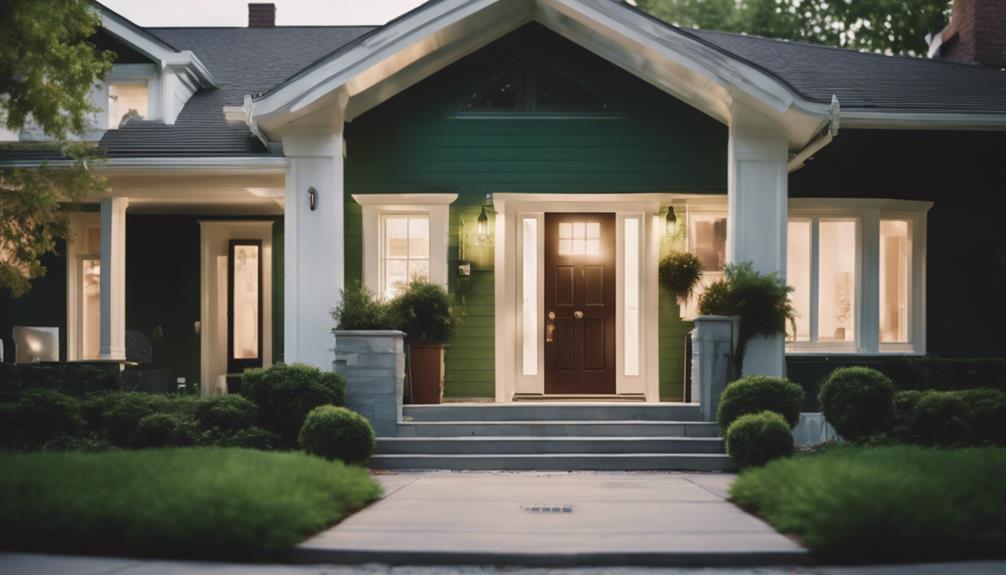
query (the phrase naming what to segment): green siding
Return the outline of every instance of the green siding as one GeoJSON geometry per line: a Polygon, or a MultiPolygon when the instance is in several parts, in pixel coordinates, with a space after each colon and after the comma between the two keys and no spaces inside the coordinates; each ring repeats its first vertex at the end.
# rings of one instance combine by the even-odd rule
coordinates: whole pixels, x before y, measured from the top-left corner
{"type": "MultiPolygon", "coordinates": [[[[447,353],[447,394],[452,397],[491,397],[494,392],[494,290],[492,245],[478,246],[474,240],[474,224],[484,195],[496,192],[547,193],[603,193],[658,192],[726,193],[726,129],[723,125],[534,23],[528,25],[445,69],[358,118],[347,126],[345,271],[350,282],[362,276],[361,209],[349,196],[364,193],[456,193],[460,197],[451,207],[449,257],[449,288],[458,298],[464,317],[447,353]],[[450,116],[461,97],[505,65],[525,57],[544,58],[595,88],[620,111],[620,118],[534,118],[458,119],[450,116]],[[456,274],[462,220],[467,226],[466,254],[474,269],[470,278],[459,278],[456,274]]],[[[661,294],[661,394],[667,398],[681,397],[683,337],[689,326],[677,318],[674,301],[661,294]]]]}

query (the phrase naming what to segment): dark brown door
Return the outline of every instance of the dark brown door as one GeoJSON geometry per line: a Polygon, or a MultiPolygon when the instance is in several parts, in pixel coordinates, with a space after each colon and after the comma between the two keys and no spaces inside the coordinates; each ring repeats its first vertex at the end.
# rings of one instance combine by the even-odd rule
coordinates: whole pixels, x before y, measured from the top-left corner
{"type": "Polygon", "coordinates": [[[545,394],[615,394],[615,214],[569,214],[563,213],[545,215],[545,345],[545,394]]]}

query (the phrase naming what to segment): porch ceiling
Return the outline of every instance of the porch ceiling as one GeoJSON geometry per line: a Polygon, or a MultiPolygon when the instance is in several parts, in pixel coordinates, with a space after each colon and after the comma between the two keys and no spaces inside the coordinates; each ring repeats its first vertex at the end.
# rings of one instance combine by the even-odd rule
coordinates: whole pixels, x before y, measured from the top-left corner
{"type": "Polygon", "coordinates": [[[165,173],[123,174],[105,174],[109,184],[109,192],[111,196],[129,197],[129,213],[224,215],[278,215],[283,213],[284,174],[221,174],[185,175],[165,173]]]}

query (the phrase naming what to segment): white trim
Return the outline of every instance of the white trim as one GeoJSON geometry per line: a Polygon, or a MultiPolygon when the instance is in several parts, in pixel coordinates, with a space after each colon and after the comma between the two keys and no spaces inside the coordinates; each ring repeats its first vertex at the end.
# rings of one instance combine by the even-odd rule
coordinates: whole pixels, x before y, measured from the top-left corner
{"type": "MultiPolygon", "coordinates": [[[[284,173],[290,163],[289,158],[274,156],[250,157],[186,157],[112,158],[87,162],[97,172],[140,170],[158,170],[208,172],[223,172],[246,173],[250,171],[274,173],[284,173]]],[[[9,160],[0,162],[0,167],[23,168],[32,168],[44,166],[65,168],[75,165],[75,160],[9,160]]]]}
{"type": "Polygon", "coordinates": [[[447,267],[449,236],[449,205],[457,199],[457,194],[421,194],[353,194],[353,199],[362,207],[363,275],[363,285],[373,293],[380,295],[381,277],[383,217],[389,215],[419,215],[428,217],[430,224],[430,282],[447,287],[448,279],[447,267]]]}
{"type": "Polygon", "coordinates": [[[100,200],[101,241],[100,254],[101,266],[100,287],[100,303],[101,309],[99,354],[101,359],[125,360],[125,306],[126,212],[129,202],[127,197],[107,197],[100,200]]]}
{"type": "Polygon", "coordinates": [[[544,318],[544,217],[546,213],[616,213],[616,394],[645,394],[646,401],[659,402],[658,277],[657,270],[662,226],[658,212],[675,194],[547,194],[497,193],[492,196],[495,210],[495,361],[496,365],[495,396],[497,402],[510,402],[515,393],[544,394],[544,337],[538,337],[538,369],[535,375],[523,375],[522,306],[521,293],[523,261],[522,235],[519,228],[523,220],[529,218],[538,220],[538,315],[544,318]],[[640,219],[640,297],[639,374],[627,376],[624,372],[624,358],[622,312],[624,306],[623,249],[624,221],[627,217],[640,219]]]}
{"type": "Polygon", "coordinates": [[[82,285],[81,266],[82,261],[86,259],[100,259],[100,245],[98,251],[82,250],[81,246],[86,240],[89,229],[101,228],[100,214],[96,212],[78,212],[70,214],[70,236],[66,244],[67,312],[67,325],[66,356],[68,361],[72,361],[84,359],[82,351],[82,331],[83,327],[80,290],[82,285]]]}
{"type": "Polygon", "coordinates": [[[842,127],[848,129],[897,129],[916,130],[920,129],[931,130],[1006,130],[1006,114],[998,113],[917,112],[894,109],[874,110],[855,110],[843,109],[842,114],[842,127]]]}
{"type": "Polygon", "coordinates": [[[221,383],[221,377],[227,375],[227,336],[226,303],[227,276],[221,278],[218,269],[218,258],[222,257],[226,260],[229,254],[229,241],[233,239],[262,240],[262,353],[263,367],[271,366],[273,360],[272,321],[273,317],[272,302],[273,291],[272,280],[273,261],[272,229],[275,222],[267,221],[200,220],[200,389],[203,396],[215,395],[226,392],[225,381],[221,383]],[[220,293],[223,288],[223,309],[221,309],[220,293]]]}

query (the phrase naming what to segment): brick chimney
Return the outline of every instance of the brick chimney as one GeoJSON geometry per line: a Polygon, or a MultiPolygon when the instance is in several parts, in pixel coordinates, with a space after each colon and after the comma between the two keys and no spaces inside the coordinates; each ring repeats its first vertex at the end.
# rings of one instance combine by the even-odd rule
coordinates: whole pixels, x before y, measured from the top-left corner
{"type": "Polygon", "coordinates": [[[248,28],[271,28],[275,27],[275,20],[276,8],[274,3],[248,3],[248,28]]]}
{"type": "Polygon", "coordinates": [[[938,46],[931,46],[931,54],[945,60],[978,64],[999,68],[1006,68],[1006,0],[953,0],[950,22],[937,37],[938,46]]]}

